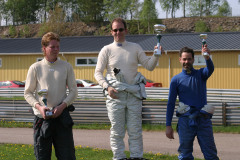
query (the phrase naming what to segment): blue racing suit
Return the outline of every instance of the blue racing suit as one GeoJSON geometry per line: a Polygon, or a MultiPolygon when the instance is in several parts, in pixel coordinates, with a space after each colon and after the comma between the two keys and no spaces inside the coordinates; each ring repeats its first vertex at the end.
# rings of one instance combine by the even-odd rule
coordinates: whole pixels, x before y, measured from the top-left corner
{"type": "Polygon", "coordinates": [[[217,151],[214,140],[212,128],[211,115],[206,113],[202,113],[201,109],[207,104],[206,91],[206,83],[208,78],[210,77],[214,70],[214,66],[212,60],[210,58],[206,61],[207,67],[196,70],[193,68],[191,69],[191,73],[187,74],[186,70],[183,69],[182,72],[172,78],[169,91],[169,95],[167,107],[166,120],[166,126],[171,126],[172,119],[175,107],[176,98],[179,97],[179,101],[191,107],[185,114],[176,114],[179,118],[178,123],[178,132],[179,136],[180,144],[178,151],[180,160],[193,160],[194,158],[192,154],[193,150],[193,142],[196,135],[204,157],[207,160],[219,160],[217,155],[217,151]]]}

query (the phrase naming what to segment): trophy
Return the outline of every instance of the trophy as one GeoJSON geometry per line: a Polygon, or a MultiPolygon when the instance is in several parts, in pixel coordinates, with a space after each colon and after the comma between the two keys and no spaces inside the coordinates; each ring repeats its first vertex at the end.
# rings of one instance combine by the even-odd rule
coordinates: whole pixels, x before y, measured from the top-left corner
{"type": "MultiPolygon", "coordinates": [[[[47,89],[43,89],[38,91],[38,95],[42,97],[42,101],[44,102],[46,108],[47,106],[47,97],[46,99],[48,92],[48,90],[47,89]]],[[[52,111],[46,111],[46,116],[52,116],[52,111]]]]}
{"type": "MultiPolygon", "coordinates": [[[[206,44],[207,34],[200,34],[200,38],[202,39],[202,45],[204,46],[206,44]]],[[[204,52],[203,54],[204,56],[208,56],[210,55],[206,52],[204,52]]]]}
{"type": "Polygon", "coordinates": [[[160,46],[160,42],[162,35],[160,33],[163,31],[165,31],[166,27],[165,25],[159,24],[155,24],[154,26],[154,30],[157,32],[157,36],[156,34],[158,40],[157,47],[158,48],[154,50],[154,55],[159,56],[162,54],[161,51],[160,49],[159,51],[160,46]]]}

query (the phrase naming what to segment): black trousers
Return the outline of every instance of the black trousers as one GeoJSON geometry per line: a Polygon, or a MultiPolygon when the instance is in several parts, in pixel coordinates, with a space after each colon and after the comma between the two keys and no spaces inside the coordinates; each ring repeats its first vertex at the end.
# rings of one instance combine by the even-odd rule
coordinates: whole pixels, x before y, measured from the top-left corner
{"type": "Polygon", "coordinates": [[[55,154],[58,160],[76,160],[74,143],[72,129],[72,125],[67,126],[63,124],[61,118],[59,117],[55,119],[51,119],[45,120],[36,116],[35,115],[34,124],[34,152],[36,159],[37,160],[51,160],[52,149],[52,145],[54,146],[55,150],[55,154]]]}

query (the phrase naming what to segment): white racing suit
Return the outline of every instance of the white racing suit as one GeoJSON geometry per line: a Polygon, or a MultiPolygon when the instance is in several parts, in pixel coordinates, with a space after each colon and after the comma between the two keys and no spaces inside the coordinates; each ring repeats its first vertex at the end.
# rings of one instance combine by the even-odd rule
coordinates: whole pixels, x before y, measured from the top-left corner
{"type": "Polygon", "coordinates": [[[143,158],[143,152],[142,129],[142,99],[146,98],[145,88],[146,80],[139,72],[135,78],[135,85],[130,85],[125,83],[120,71],[114,78],[107,74],[106,80],[107,79],[109,85],[116,89],[119,92],[115,94],[118,96],[118,99],[113,99],[107,95],[107,99],[106,104],[108,112],[108,116],[111,123],[110,142],[113,154],[113,160],[117,160],[119,159],[126,158],[125,152],[125,145],[123,140],[125,136],[125,123],[126,125],[129,138],[128,140],[130,153],[130,157],[139,158],[143,158]]]}

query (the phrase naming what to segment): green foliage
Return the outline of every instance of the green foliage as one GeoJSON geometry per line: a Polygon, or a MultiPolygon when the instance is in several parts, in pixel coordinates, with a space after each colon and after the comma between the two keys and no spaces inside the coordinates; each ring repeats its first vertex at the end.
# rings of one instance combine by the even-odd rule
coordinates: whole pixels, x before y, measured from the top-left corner
{"type": "Polygon", "coordinates": [[[17,31],[15,26],[10,26],[9,29],[9,37],[14,38],[17,36],[17,31]]]}
{"type": "Polygon", "coordinates": [[[13,24],[27,24],[31,22],[36,22],[37,18],[37,12],[35,11],[39,10],[40,6],[40,1],[38,0],[30,0],[32,1],[26,0],[7,0],[6,2],[2,4],[4,8],[4,14],[10,14],[12,18],[13,24]]]}
{"type": "Polygon", "coordinates": [[[140,13],[140,23],[141,25],[139,26],[145,26],[143,27],[147,29],[146,33],[149,34],[153,33],[153,26],[155,22],[155,21],[157,18],[157,12],[155,7],[155,3],[151,0],[144,0],[142,7],[142,9],[140,13]]]}
{"type": "Polygon", "coordinates": [[[189,1],[188,5],[189,9],[190,16],[198,16],[202,17],[203,16],[207,16],[214,15],[214,14],[217,10],[218,9],[220,0],[206,0],[202,1],[203,0],[199,1],[189,1]]]}
{"type": "Polygon", "coordinates": [[[218,26],[214,31],[215,32],[223,32],[223,30],[222,26],[218,26]]]}
{"type": "Polygon", "coordinates": [[[195,25],[195,32],[210,32],[209,27],[208,29],[207,25],[204,21],[200,20],[196,22],[195,25]]]}
{"type": "Polygon", "coordinates": [[[40,37],[41,37],[46,33],[50,31],[50,30],[48,26],[48,24],[44,23],[40,26],[37,36],[40,37]]]}
{"type": "Polygon", "coordinates": [[[162,9],[168,13],[171,12],[171,17],[174,18],[175,16],[175,12],[180,8],[180,4],[185,2],[181,0],[159,0],[160,6],[161,4],[162,9]]]}
{"type": "Polygon", "coordinates": [[[19,35],[20,33],[20,37],[25,37],[26,38],[31,36],[31,32],[29,26],[28,25],[24,25],[22,30],[18,31],[20,32],[19,35]]]}
{"type": "Polygon", "coordinates": [[[227,1],[225,0],[224,1],[222,5],[218,7],[218,11],[217,15],[220,16],[230,16],[231,14],[231,9],[227,1]]]}
{"type": "Polygon", "coordinates": [[[94,32],[94,35],[97,36],[102,36],[110,34],[110,27],[108,26],[101,26],[101,27],[97,29],[98,30],[94,32]]]}
{"type": "Polygon", "coordinates": [[[104,1],[102,0],[86,1],[88,0],[79,0],[76,2],[73,1],[72,3],[74,3],[73,11],[74,11],[73,13],[78,16],[82,18],[79,19],[84,22],[98,22],[103,21],[104,15],[105,14],[104,7],[104,1]]]}
{"type": "Polygon", "coordinates": [[[70,28],[66,26],[69,24],[65,22],[66,15],[62,8],[61,7],[57,5],[54,10],[49,11],[49,17],[47,21],[48,22],[43,23],[40,28],[38,34],[40,37],[46,33],[52,31],[50,32],[54,32],[60,35],[60,36],[64,35],[68,35],[69,29],[70,28]]]}
{"type": "Polygon", "coordinates": [[[105,18],[106,19],[110,21],[111,21],[115,18],[117,17],[121,17],[125,19],[127,18],[129,11],[129,7],[133,2],[134,1],[124,0],[118,0],[120,1],[112,0],[103,0],[104,4],[105,18]]]}
{"type": "Polygon", "coordinates": [[[33,123],[31,122],[23,122],[9,121],[5,121],[3,118],[0,122],[0,127],[9,128],[32,128],[33,127],[33,123]]]}

